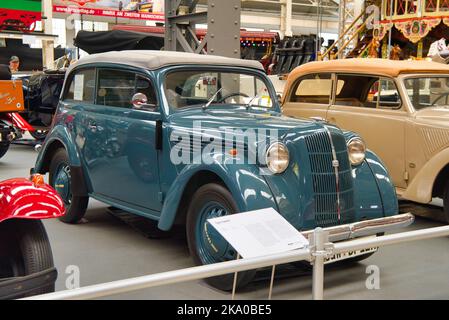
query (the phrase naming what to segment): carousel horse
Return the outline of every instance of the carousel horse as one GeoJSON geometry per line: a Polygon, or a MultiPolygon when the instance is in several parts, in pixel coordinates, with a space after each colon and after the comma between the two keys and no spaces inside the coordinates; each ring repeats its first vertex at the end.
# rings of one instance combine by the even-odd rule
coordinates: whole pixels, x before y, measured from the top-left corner
{"type": "Polygon", "coordinates": [[[393,60],[400,60],[400,55],[402,51],[398,44],[395,44],[390,53],[390,59],[393,60]]]}

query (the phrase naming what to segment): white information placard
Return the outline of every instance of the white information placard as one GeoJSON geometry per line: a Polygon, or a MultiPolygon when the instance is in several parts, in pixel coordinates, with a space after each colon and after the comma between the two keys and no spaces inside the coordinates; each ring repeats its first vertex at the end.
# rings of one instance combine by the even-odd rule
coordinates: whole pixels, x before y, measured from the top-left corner
{"type": "Polygon", "coordinates": [[[297,230],[282,216],[278,212],[272,208],[258,210],[209,219],[208,221],[234,248],[243,258],[251,258],[280,253],[302,248],[309,244],[308,240],[297,230]]]}
{"type": "Polygon", "coordinates": [[[83,100],[84,92],[84,74],[76,74],[74,78],[74,100],[78,101],[82,101],[83,100]]]}

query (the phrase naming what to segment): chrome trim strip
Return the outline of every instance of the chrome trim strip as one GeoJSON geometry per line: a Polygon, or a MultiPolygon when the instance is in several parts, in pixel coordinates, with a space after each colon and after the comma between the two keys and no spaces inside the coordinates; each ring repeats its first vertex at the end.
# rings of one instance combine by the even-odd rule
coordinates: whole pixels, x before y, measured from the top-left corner
{"type": "MultiPolygon", "coordinates": [[[[411,225],[414,221],[414,215],[410,213],[406,213],[387,217],[356,222],[349,224],[326,228],[322,229],[329,233],[329,241],[332,242],[345,240],[388,232],[389,231],[411,225]]],[[[314,230],[310,230],[301,232],[307,239],[314,231],[314,230]]]]}
{"type": "Polygon", "coordinates": [[[330,131],[327,126],[323,126],[326,131],[329,138],[332,150],[332,154],[333,160],[332,167],[333,165],[336,180],[336,184],[337,204],[337,208],[338,220],[341,221],[341,209],[340,204],[341,206],[340,193],[340,189],[339,168],[339,164],[338,160],[334,143],[330,131]]]}

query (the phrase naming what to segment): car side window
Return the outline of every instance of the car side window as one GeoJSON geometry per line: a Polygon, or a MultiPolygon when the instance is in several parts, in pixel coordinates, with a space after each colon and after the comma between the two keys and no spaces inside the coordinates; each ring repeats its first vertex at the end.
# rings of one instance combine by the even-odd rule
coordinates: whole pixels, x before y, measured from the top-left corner
{"type": "Polygon", "coordinates": [[[365,75],[337,74],[337,91],[335,96],[334,105],[339,106],[369,108],[388,108],[395,109],[400,108],[401,102],[398,90],[393,80],[376,76],[365,75]]]}
{"type": "Polygon", "coordinates": [[[290,102],[305,103],[324,104],[328,105],[330,103],[332,88],[332,78],[330,73],[326,73],[324,74],[313,74],[302,77],[294,86],[290,98],[290,102]]]}
{"type": "Polygon", "coordinates": [[[75,72],[72,78],[69,86],[64,98],[64,100],[71,100],[89,103],[94,103],[94,99],[95,95],[94,93],[95,89],[95,77],[96,73],[94,68],[90,69],[83,69],[75,72]]]}
{"type": "Polygon", "coordinates": [[[379,78],[375,76],[361,75],[341,74],[337,74],[337,81],[340,86],[340,90],[337,90],[335,97],[334,105],[342,106],[359,107],[365,107],[374,108],[377,106],[370,101],[366,103],[369,90],[373,83],[375,83],[379,78]]]}
{"type": "Polygon", "coordinates": [[[132,106],[131,102],[135,91],[136,77],[135,73],[126,71],[109,69],[100,69],[98,73],[98,86],[96,94],[96,104],[99,105],[124,108],[131,108],[132,106]]]}
{"type": "Polygon", "coordinates": [[[389,79],[383,79],[381,78],[374,82],[371,87],[368,94],[367,99],[367,103],[371,103],[374,107],[382,109],[398,109],[401,105],[401,101],[399,93],[395,84],[393,80],[389,79]]]}
{"type": "Polygon", "coordinates": [[[136,81],[136,86],[134,94],[135,93],[140,93],[144,94],[147,98],[147,102],[148,104],[157,106],[157,99],[156,92],[152,83],[149,79],[146,78],[141,76],[137,76],[136,81]]]}

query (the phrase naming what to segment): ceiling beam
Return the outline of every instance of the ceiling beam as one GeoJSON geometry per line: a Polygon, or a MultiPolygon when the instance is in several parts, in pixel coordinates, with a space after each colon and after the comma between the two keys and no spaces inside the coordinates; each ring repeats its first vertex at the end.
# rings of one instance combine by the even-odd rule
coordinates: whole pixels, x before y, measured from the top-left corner
{"type": "MultiPolygon", "coordinates": [[[[274,5],[281,5],[280,1],[266,0],[242,0],[242,3],[262,3],[274,5]]],[[[316,7],[317,3],[312,0],[307,0],[311,3],[292,3],[293,6],[312,7],[316,7]]],[[[333,5],[335,6],[329,5],[322,5],[321,7],[324,9],[334,9],[332,10],[338,9],[338,5],[333,5]]]]}

